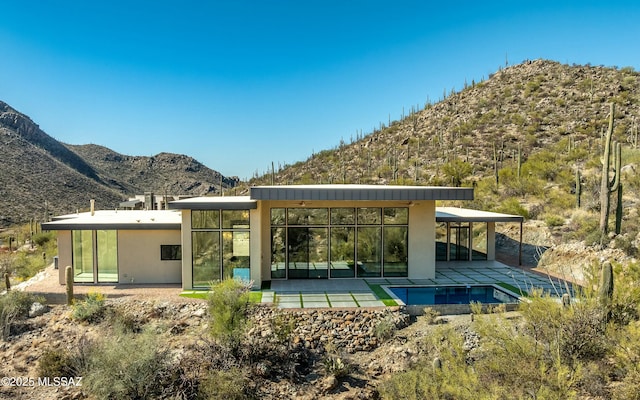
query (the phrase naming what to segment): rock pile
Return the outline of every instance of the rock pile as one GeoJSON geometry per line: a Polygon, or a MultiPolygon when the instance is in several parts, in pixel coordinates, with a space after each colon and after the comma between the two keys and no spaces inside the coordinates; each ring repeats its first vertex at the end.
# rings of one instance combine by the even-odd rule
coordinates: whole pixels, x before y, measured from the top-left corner
{"type": "Polygon", "coordinates": [[[290,336],[293,346],[303,346],[308,349],[323,351],[327,344],[350,353],[373,350],[380,345],[385,334],[390,330],[401,329],[409,324],[409,315],[399,308],[369,309],[360,308],[346,309],[307,309],[292,311],[288,311],[266,307],[258,307],[252,317],[253,321],[253,326],[249,332],[250,336],[264,338],[279,334],[278,330],[283,328],[273,323],[278,317],[291,320],[292,331],[290,336]]]}

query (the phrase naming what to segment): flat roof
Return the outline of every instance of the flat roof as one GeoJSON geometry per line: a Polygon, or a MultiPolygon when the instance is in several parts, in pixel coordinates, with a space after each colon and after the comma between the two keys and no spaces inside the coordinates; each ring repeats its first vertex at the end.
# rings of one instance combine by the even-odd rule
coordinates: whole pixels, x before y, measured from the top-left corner
{"type": "Polygon", "coordinates": [[[362,201],[389,201],[398,200],[402,201],[425,200],[473,200],[473,188],[453,187],[383,185],[328,184],[326,185],[294,185],[272,186],[258,186],[250,188],[250,198],[257,200],[290,200],[294,201],[311,200],[339,200],[362,201]]]}
{"type": "Polygon", "coordinates": [[[452,207],[436,207],[436,222],[520,222],[524,221],[524,217],[517,215],[505,214],[478,210],[452,207]]]}
{"type": "Polygon", "coordinates": [[[113,230],[117,229],[124,230],[135,230],[139,229],[154,230],[180,230],[182,219],[180,211],[162,210],[97,210],[92,217],[90,212],[71,214],[56,217],[54,221],[43,223],[42,230],[113,230]]]}
{"type": "Polygon", "coordinates": [[[226,210],[236,210],[257,209],[257,201],[253,200],[248,196],[221,196],[219,197],[197,197],[178,200],[169,202],[169,208],[173,210],[189,209],[196,210],[221,209],[226,210]]]}

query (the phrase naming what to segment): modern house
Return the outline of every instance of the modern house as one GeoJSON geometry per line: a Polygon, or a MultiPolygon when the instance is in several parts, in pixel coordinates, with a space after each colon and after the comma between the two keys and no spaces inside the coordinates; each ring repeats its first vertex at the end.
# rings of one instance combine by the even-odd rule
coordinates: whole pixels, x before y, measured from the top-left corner
{"type": "MultiPolygon", "coordinates": [[[[62,216],[42,225],[44,230],[58,230],[59,266],[73,265],[76,283],[181,283],[184,289],[207,288],[213,281],[229,277],[251,280],[259,287],[262,282],[281,279],[351,279],[381,277],[435,278],[437,261],[495,259],[495,222],[521,222],[523,217],[448,207],[436,208],[437,200],[473,200],[473,188],[410,186],[339,185],[252,186],[249,196],[197,197],[170,202],[168,211],[100,211],[62,216]]],[[[60,283],[64,285],[64,270],[60,269],[60,283]]]]}

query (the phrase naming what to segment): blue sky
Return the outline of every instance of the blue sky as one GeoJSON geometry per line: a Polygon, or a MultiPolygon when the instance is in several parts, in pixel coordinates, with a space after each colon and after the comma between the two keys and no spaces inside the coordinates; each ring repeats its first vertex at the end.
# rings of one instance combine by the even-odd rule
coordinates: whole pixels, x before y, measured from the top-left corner
{"type": "Polygon", "coordinates": [[[381,122],[400,118],[403,109],[437,100],[453,88],[461,89],[465,81],[485,79],[501,66],[539,57],[569,63],[640,68],[640,1],[478,1],[442,2],[428,1],[329,0],[141,1],[0,0],[0,99],[32,118],[46,133],[68,144],[101,144],[123,154],[151,156],[164,151],[190,155],[215,170],[244,179],[267,170],[271,163],[293,163],[356,136],[356,132],[368,133],[381,122]]]}

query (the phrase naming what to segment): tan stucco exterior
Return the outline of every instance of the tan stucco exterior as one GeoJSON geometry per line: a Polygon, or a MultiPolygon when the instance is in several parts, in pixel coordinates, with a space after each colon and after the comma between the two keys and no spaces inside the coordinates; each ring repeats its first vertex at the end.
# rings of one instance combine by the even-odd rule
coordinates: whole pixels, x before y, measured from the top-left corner
{"type": "MultiPolygon", "coordinates": [[[[180,260],[165,261],[160,258],[160,245],[180,245],[180,230],[117,230],[118,250],[118,283],[127,284],[181,283],[181,269],[182,265],[180,260]]],[[[57,236],[58,247],[59,283],[65,285],[65,267],[72,265],[72,235],[70,230],[60,230],[57,236]]]]}
{"type": "Polygon", "coordinates": [[[160,251],[160,245],[180,245],[180,230],[119,230],[117,234],[118,240],[118,269],[119,283],[124,284],[129,283],[133,284],[172,283],[181,283],[181,270],[182,264],[180,260],[161,260],[160,251]]]}

